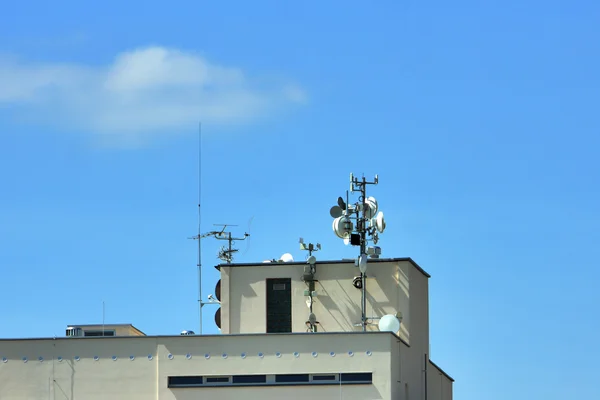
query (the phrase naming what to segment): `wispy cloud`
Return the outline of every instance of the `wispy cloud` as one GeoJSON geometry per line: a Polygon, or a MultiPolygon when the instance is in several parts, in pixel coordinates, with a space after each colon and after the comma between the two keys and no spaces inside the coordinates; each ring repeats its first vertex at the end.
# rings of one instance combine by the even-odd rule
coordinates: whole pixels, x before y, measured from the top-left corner
{"type": "Polygon", "coordinates": [[[213,124],[231,124],[246,123],[258,118],[263,118],[288,106],[305,103],[307,99],[304,91],[297,85],[277,81],[267,85],[262,81],[249,79],[239,68],[216,65],[195,53],[160,47],[149,47],[119,54],[112,64],[100,67],[68,63],[29,63],[14,59],[0,58],[0,106],[17,106],[16,111],[20,110],[37,116],[38,122],[99,134],[110,135],[116,138],[139,137],[146,134],[172,132],[201,120],[213,124]]]}

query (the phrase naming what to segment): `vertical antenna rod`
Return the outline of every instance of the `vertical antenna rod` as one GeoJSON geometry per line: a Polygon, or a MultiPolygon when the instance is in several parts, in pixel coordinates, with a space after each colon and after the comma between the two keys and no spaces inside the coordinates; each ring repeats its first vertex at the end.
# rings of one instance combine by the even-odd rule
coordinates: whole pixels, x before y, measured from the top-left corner
{"type": "Polygon", "coordinates": [[[198,296],[199,318],[199,334],[202,335],[202,282],[201,259],[201,189],[202,167],[202,159],[201,155],[202,145],[202,125],[199,121],[198,149],[198,234],[197,238],[198,244],[198,260],[197,264],[198,272],[198,296]]]}

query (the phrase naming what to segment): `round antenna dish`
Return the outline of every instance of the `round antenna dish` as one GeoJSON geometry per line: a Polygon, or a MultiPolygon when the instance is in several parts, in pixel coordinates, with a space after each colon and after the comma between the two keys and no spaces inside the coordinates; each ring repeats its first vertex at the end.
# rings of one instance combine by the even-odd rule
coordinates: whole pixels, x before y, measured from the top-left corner
{"type": "Polygon", "coordinates": [[[360,272],[363,273],[365,273],[367,269],[367,255],[365,254],[361,254],[359,258],[358,264],[360,272]]]}
{"type": "Polygon", "coordinates": [[[215,314],[215,315],[214,319],[215,323],[220,330],[221,328],[221,308],[219,307],[215,314]]]}
{"type": "Polygon", "coordinates": [[[221,280],[219,279],[216,285],[215,290],[215,298],[219,301],[220,301],[221,293],[221,280]]]}
{"type": "Polygon", "coordinates": [[[285,262],[292,262],[294,261],[293,256],[289,253],[285,253],[280,257],[280,261],[285,262]]]}
{"type": "Polygon", "coordinates": [[[377,215],[375,223],[376,227],[377,230],[381,233],[383,233],[385,231],[386,225],[383,212],[380,211],[377,215]]]}
{"type": "Polygon", "coordinates": [[[331,217],[336,218],[337,218],[343,215],[343,211],[341,207],[337,206],[333,206],[332,208],[331,206],[330,213],[331,217]]]}
{"type": "Polygon", "coordinates": [[[368,219],[373,218],[377,213],[378,209],[378,205],[377,200],[373,197],[368,197],[365,202],[367,207],[365,211],[366,217],[368,219]]]}
{"type": "Polygon", "coordinates": [[[399,319],[393,314],[384,315],[380,320],[378,324],[379,330],[383,332],[390,332],[395,333],[399,331],[401,323],[399,319]]]}
{"type": "Polygon", "coordinates": [[[311,257],[310,255],[307,261],[309,263],[307,264],[314,265],[316,262],[317,261],[315,256],[311,255],[311,257]]]}
{"type": "Polygon", "coordinates": [[[353,224],[351,220],[343,216],[334,219],[332,225],[333,231],[338,237],[343,239],[351,233],[353,229],[353,224]]]}

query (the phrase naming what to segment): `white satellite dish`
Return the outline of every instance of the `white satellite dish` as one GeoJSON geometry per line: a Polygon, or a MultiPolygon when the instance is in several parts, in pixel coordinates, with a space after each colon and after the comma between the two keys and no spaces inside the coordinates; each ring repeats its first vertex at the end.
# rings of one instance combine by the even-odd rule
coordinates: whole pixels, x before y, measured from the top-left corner
{"type": "Polygon", "coordinates": [[[353,229],[353,225],[352,221],[348,218],[344,216],[333,219],[332,225],[333,231],[338,237],[343,239],[351,233],[353,229]]]}
{"type": "Polygon", "coordinates": [[[377,230],[381,233],[383,233],[386,227],[386,225],[383,212],[381,210],[377,215],[375,223],[376,227],[377,230]]]}
{"type": "Polygon", "coordinates": [[[379,330],[383,332],[390,332],[395,333],[399,331],[401,324],[400,319],[393,314],[384,315],[380,320],[378,324],[379,330]]]}
{"type": "Polygon", "coordinates": [[[377,200],[373,197],[368,197],[365,202],[366,204],[365,214],[367,219],[373,218],[377,213],[378,209],[378,204],[377,200]]]}
{"type": "Polygon", "coordinates": [[[286,253],[281,256],[279,261],[286,262],[292,262],[294,261],[293,257],[290,253],[286,253]]]}
{"type": "Polygon", "coordinates": [[[365,273],[367,269],[367,255],[365,254],[361,254],[358,261],[358,266],[361,273],[365,273]]]}

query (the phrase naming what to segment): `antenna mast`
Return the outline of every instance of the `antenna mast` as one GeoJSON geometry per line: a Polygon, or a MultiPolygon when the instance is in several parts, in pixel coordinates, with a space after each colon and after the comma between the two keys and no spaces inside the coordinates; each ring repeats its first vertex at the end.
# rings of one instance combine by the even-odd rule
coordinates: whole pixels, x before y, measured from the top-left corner
{"type": "Polygon", "coordinates": [[[360,254],[356,261],[360,271],[360,280],[356,279],[354,283],[355,287],[361,290],[361,322],[355,326],[361,326],[364,332],[368,323],[366,315],[366,283],[367,257],[378,258],[382,250],[377,246],[367,246],[369,239],[375,244],[379,243],[378,232],[382,234],[386,227],[382,211],[378,211],[378,204],[375,198],[366,196],[366,185],[378,185],[378,178],[376,174],[373,182],[368,182],[364,176],[360,180],[350,173],[350,192],[360,192],[359,201],[353,204],[349,204],[349,194],[346,192],[346,203],[341,196],[338,200],[338,205],[332,207],[329,214],[334,218],[333,225],[334,233],[340,238],[344,239],[345,245],[349,244],[360,247],[360,254]]]}
{"type": "Polygon", "coordinates": [[[189,238],[192,239],[197,240],[197,259],[198,281],[198,296],[199,318],[199,334],[202,335],[202,279],[201,256],[201,238],[202,240],[201,231],[201,192],[202,170],[202,123],[199,121],[198,142],[198,232],[196,236],[189,238]]]}

